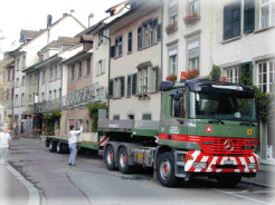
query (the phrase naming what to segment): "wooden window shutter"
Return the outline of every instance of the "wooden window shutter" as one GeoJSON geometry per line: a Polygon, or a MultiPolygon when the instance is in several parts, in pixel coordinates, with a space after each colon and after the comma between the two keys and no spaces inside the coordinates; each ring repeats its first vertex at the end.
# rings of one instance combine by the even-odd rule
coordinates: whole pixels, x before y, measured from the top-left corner
{"type": "Polygon", "coordinates": [[[131,95],[131,83],[132,85],[131,78],[133,76],[129,75],[127,77],[127,97],[130,97],[131,95]]]}
{"type": "Polygon", "coordinates": [[[110,52],[111,58],[115,57],[115,45],[113,46],[111,46],[111,52],[110,50],[111,54],[110,52]]]}
{"type": "Polygon", "coordinates": [[[232,13],[232,36],[230,37],[236,37],[240,35],[241,27],[241,2],[240,0],[238,1],[234,3],[233,2],[232,13]]]}
{"type": "Polygon", "coordinates": [[[121,80],[121,97],[124,97],[125,95],[125,77],[124,76],[120,78],[121,80]]]}
{"type": "Polygon", "coordinates": [[[142,48],[142,27],[139,27],[138,30],[138,46],[137,44],[139,50],[140,49],[142,48]]]}
{"type": "Polygon", "coordinates": [[[160,24],[162,23],[158,24],[157,29],[157,40],[160,41],[161,41],[162,31],[162,24],[160,24]]]}
{"type": "Polygon", "coordinates": [[[114,80],[112,79],[110,79],[109,84],[109,98],[112,98],[113,96],[113,90],[114,80]]]}
{"type": "Polygon", "coordinates": [[[137,80],[137,73],[136,73],[132,75],[132,95],[136,95],[137,80]]]}
{"type": "Polygon", "coordinates": [[[231,5],[227,5],[229,6],[225,6],[224,9],[224,17],[223,21],[224,25],[223,35],[223,39],[226,40],[230,38],[231,38],[231,5]]]}
{"type": "Polygon", "coordinates": [[[154,67],[155,73],[156,77],[155,75],[155,82],[156,80],[155,85],[155,89],[154,87],[156,93],[159,89],[159,69],[157,66],[155,69],[154,67]]]}
{"type": "Polygon", "coordinates": [[[254,31],[255,29],[255,0],[245,0],[244,3],[244,33],[250,33],[254,31]]]}
{"type": "Polygon", "coordinates": [[[250,86],[253,84],[253,64],[250,60],[250,62],[243,63],[239,65],[239,80],[240,78],[239,82],[242,84],[250,86]],[[247,81],[242,79],[242,75],[244,71],[244,75],[250,79],[252,83],[251,85],[251,83],[247,81]]]}

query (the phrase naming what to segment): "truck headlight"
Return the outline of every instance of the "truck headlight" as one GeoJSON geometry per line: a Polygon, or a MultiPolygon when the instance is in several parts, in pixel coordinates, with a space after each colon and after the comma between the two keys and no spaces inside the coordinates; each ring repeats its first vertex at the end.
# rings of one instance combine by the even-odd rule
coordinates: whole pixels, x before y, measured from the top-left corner
{"type": "Polygon", "coordinates": [[[203,169],[207,168],[207,162],[194,162],[193,166],[195,167],[193,168],[199,169],[203,169]]]}
{"type": "Polygon", "coordinates": [[[251,163],[248,165],[248,169],[256,169],[257,168],[257,164],[255,163],[251,163]]]}

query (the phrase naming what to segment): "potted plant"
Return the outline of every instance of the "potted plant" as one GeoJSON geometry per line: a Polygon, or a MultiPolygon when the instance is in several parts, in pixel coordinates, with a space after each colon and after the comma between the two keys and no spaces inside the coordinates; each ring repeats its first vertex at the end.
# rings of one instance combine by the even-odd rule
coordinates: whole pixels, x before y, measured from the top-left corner
{"type": "Polygon", "coordinates": [[[199,74],[199,70],[197,69],[192,69],[194,70],[189,70],[186,72],[181,72],[181,79],[192,79],[198,76],[199,74]]]}
{"type": "Polygon", "coordinates": [[[200,16],[194,12],[190,15],[185,17],[183,20],[186,25],[191,24],[197,22],[200,18],[200,16]]]}
{"type": "Polygon", "coordinates": [[[176,82],[177,78],[177,76],[173,74],[166,77],[167,82],[168,81],[171,81],[176,82]]]}
{"type": "Polygon", "coordinates": [[[167,26],[166,27],[165,29],[167,34],[169,34],[177,30],[178,26],[177,28],[177,24],[171,24],[167,26]]]}

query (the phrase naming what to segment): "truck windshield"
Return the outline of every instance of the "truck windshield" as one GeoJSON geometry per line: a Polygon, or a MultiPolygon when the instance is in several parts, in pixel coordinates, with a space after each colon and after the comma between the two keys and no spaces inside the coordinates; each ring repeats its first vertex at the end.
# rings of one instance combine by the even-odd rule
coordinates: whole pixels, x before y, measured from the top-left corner
{"type": "Polygon", "coordinates": [[[190,118],[197,119],[218,119],[223,120],[246,121],[252,121],[256,122],[257,120],[256,102],[255,97],[245,95],[237,94],[233,92],[228,93],[222,93],[216,94],[218,93],[202,92],[197,92],[190,91],[190,118]]]}

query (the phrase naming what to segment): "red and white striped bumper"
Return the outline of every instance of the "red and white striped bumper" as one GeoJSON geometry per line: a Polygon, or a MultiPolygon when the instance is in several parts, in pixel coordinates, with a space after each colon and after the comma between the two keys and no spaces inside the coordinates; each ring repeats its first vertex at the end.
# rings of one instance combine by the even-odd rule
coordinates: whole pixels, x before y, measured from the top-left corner
{"type": "Polygon", "coordinates": [[[100,136],[100,141],[99,145],[102,146],[104,146],[109,142],[110,138],[106,136],[100,136]]]}
{"type": "Polygon", "coordinates": [[[257,154],[253,153],[254,154],[242,155],[227,155],[229,156],[221,155],[216,155],[204,154],[202,151],[198,150],[191,150],[186,154],[185,161],[185,172],[195,172],[218,173],[256,173],[258,170],[259,158],[257,154]],[[198,164],[202,162],[206,167],[207,168],[197,168],[199,167],[195,165],[198,164]],[[255,164],[257,165],[252,169],[248,166],[255,164]]]}

